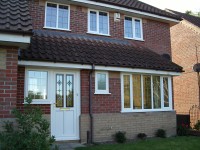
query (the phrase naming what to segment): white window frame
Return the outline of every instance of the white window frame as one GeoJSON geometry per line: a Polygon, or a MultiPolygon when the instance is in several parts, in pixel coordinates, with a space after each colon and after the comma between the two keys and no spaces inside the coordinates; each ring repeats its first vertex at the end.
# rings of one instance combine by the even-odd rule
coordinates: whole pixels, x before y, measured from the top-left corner
{"type": "Polygon", "coordinates": [[[51,29],[62,30],[66,31],[70,31],[70,5],[63,4],[59,3],[49,2],[47,1],[45,5],[45,19],[44,26],[45,24],[44,28],[51,29]],[[50,27],[46,26],[46,20],[47,10],[47,6],[48,2],[50,4],[56,4],[57,6],[57,18],[55,19],[57,19],[56,23],[56,27],[50,27]],[[68,29],[62,28],[58,28],[58,14],[59,10],[58,12],[59,8],[59,5],[68,6],[68,29]]]}
{"type": "Polygon", "coordinates": [[[92,9],[88,9],[88,32],[86,33],[95,34],[107,36],[110,36],[110,18],[109,20],[110,16],[109,18],[109,12],[97,10],[92,9]],[[99,33],[99,12],[107,13],[108,19],[108,34],[99,33]],[[96,23],[97,29],[97,31],[91,31],[90,28],[90,11],[93,11],[97,13],[97,19],[96,17],[97,21],[97,25],[96,23]]]}
{"type": "Polygon", "coordinates": [[[133,86],[132,77],[133,73],[121,73],[121,113],[132,112],[146,112],[163,111],[173,111],[172,104],[172,77],[170,76],[157,75],[147,74],[139,74],[139,73],[136,75],[141,75],[141,91],[142,105],[142,109],[133,109],[133,86]],[[144,105],[143,88],[143,75],[147,75],[151,76],[151,96],[152,108],[150,109],[144,109],[144,105]],[[152,88],[153,86],[152,77],[155,76],[159,76],[161,81],[160,81],[161,83],[160,84],[162,88],[161,89],[161,108],[157,109],[159,108],[154,109],[153,102],[153,92],[152,88]],[[130,77],[130,101],[131,99],[130,106],[131,104],[130,108],[124,108],[124,75],[129,75],[130,77]],[[164,107],[164,100],[163,83],[163,78],[166,77],[168,78],[168,85],[169,103],[169,107],[164,107]]]}
{"type": "MultiPolygon", "coordinates": [[[[53,86],[51,82],[50,81],[51,75],[52,73],[48,70],[33,68],[26,68],[25,73],[25,82],[24,87],[25,85],[24,90],[25,88],[24,92],[24,96],[27,97],[28,97],[28,71],[36,71],[47,72],[47,99],[33,99],[31,104],[50,104],[52,103],[50,99],[51,96],[50,96],[52,92],[50,87],[52,87],[53,86]]],[[[24,102],[25,104],[25,101],[24,102]]]]}
{"type": "Polygon", "coordinates": [[[96,71],[95,74],[95,93],[93,94],[112,94],[110,93],[109,92],[109,73],[108,72],[96,71]],[[98,87],[98,79],[97,75],[99,74],[105,74],[106,76],[106,90],[99,90],[98,87]]]}
{"type": "Polygon", "coordinates": [[[139,18],[128,16],[124,16],[124,38],[127,39],[131,39],[135,40],[144,41],[143,36],[143,23],[141,18],[139,18]],[[133,37],[132,38],[130,37],[126,37],[125,30],[125,17],[133,18],[132,19],[132,23],[133,33],[133,37]],[[141,34],[141,38],[139,38],[135,36],[135,20],[140,20],[140,24],[141,34]]]}

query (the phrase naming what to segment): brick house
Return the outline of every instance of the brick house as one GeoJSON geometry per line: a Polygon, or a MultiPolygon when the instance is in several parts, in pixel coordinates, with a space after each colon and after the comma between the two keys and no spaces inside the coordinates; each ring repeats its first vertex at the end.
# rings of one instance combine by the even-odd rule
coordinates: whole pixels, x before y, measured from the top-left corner
{"type": "Polygon", "coordinates": [[[172,27],[171,28],[171,32],[172,54],[172,58],[174,62],[182,66],[185,72],[180,76],[175,77],[173,81],[174,93],[174,109],[176,110],[177,114],[184,115],[189,115],[189,111],[192,106],[195,105],[199,106],[200,104],[199,86],[198,81],[199,75],[193,69],[195,64],[199,63],[200,57],[200,18],[182,13],[170,10],[167,10],[174,14],[179,15],[183,20],[178,24],[172,27]]]}
{"type": "Polygon", "coordinates": [[[56,140],[81,140],[82,143],[87,141],[87,131],[89,131],[89,137],[93,141],[107,141],[112,140],[112,135],[118,131],[125,131],[128,138],[133,139],[137,134],[142,132],[146,133],[149,137],[154,136],[154,132],[159,128],[166,129],[168,137],[176,134],[176,113],[173,108],[172,78],[181,74],[182,68],[163,56],[171,56],[170,35],[170,27],[178,23],[180,18],[172,14],[159,9],[136,0],[123,0],[119,1],[99,0],[71,0],[61,1],[57,0],[9,1],[3,0],[0,3],[4,13],[0,22],[1,30],[0,34],[2,38],[4,33],[12,35],[16,32],[22,37],[26,37],[26,32],[32,35],[28,42],[21,41],[19,45],[11,46],[18,37],[8,38],[12,41],[4,42],[4,38],[0,39],[0,48],[1,64],[7,64],[1,66],[0,71],[1,75],[0,88],[1,93],[0,102],[0,120],[12,120],[11,110],[14,106],[23,111],[24,97],[32,97],[34,106],[40,106],[44,112],[51,125],[51,134],[56,136],[56,140]],[[29,23],[31,17],[32,19],[32,25],[29,23]]]}

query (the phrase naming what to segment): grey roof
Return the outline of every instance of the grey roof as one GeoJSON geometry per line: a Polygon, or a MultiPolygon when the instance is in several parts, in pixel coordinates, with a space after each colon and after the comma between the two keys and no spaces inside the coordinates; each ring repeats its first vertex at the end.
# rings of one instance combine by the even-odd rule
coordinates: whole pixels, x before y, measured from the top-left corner
{"type": "Polygon", "coordinates": [[[16,32],[31,33],[33,28],[32,27],[32,22],[31,17],[29,12],[28,3],[26,0],[0,0],[0,30],[6,32],[16,32]]]}
{"type": "Polygon", "coordinates": [[[200,28],[200,17],[194,16],[179,12],[172,10],[167,9],[168,11],[179,16],[184,19],[193,24],[200,28]]]}
{"type": "Polygon", "coordinates": [[[162,16],[178,20],[180,20],[182,19],[178,16],[170,13],[164,10],[162,10],[153,6],[150,5],[142,2],[138,0],[90,0],[93,1],[109,4],[118,6],[122,7],[136,10],[145,12],[158,15],[161,16],[162,16]]]}

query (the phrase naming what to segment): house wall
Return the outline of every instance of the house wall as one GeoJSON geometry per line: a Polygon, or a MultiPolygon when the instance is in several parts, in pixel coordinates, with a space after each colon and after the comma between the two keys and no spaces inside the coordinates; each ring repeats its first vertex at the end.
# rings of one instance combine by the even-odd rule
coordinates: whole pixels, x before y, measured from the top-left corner
{"type": "MultiPolygon", "coordinates": [[[[108,37],[112,38],[124,40],[129,42],[136,46],[140,46],[141,45],[146,47],[159,54],[162,54],[166,53],[171,55],[170,32],[170,26],[168,23],[164,23],[147,19],[143,19],[143,25],[144,41],[140,41],[124,39],[124,14],[121,14],[121,21],[119,22],[114,22],[114,14],[115,12],[111,11],[113,12],[109,12],[110,20],[110,35],[112,35],[108,37]]],[[[87,18],[88,8],[79,6],[71,5],[70,6],[70,30],[72,31],[59,31],[61,32],[65,32],[76,33],[94,36],[102,36],[100,35],[96,35],[88,34],[87,31],[87,18]]],[[[29,6],[33,20],[33,28],[36,29],[44,29],[45,11],[45,0],[35,0],[33,1],[29,1],[29,6]]],[[[57,31],[59,30],[55,30],[53,31],[57,31]]]]}
{"type": "MultiPolygon", "coordinates": [[[[95,94],[94,83],[94,73],[92,80],[93,80],[92,85],[92,108],[94,125],[93,126],[94,134],[93,132],[94,138],[94,142],[103,141],[109,141],[113,140],[112,135],[118,131],[125,131],[127,135],[127,138],[132,139],[136,138],[138,133],[146,133],[149,137],[153,137],[157,129],[165,129],[167,133],[167,136],[172,136],[176,134],[176,114],[174,111],[164,112],[153,112],[131,113],[121,113],[121,91],[120,72],[109,72],[109,92],[112,94],[105,95],[101,95],[95,94]]],[[[87,131],[90,131],[89,103],[89,76],[90,70],[81,70],[81,105],[80,128],[80,136],[83,143],[87,141],[87,131]]]]}
{"type": "Polygon", "coordinates": [[[0,130],[2,129],[3,121],[7,121],[8,120],[13,121],[13,115],[11,114],[13,107],[14,109],[16,105],[17,93],[17,73],[18,55],[18,48],[14,47],[12,47],[0,46],[0,130]]]}
{"type": "Polygon", "coordinates": [[[179,65],[182,66],[185,71],[181,76],[174,77],[173,85],[174,89],[174,107],[178,114],[189,114],[189,109],[194,105],[199,105],[199,93],[198,80],[197,73],[193,71],[193,67],[197,62],[197,55],[199,60],[200,60],[200,44],[199,46],[200,40],[200,33],[196,32],[193,28],[184,21],[183,21],[177,25],[173,26],[171,29],[172,54],[173,61],[179,65]],[[196,57],[196,46],[197,44],[197,48],[198,52],[196,57]]]}

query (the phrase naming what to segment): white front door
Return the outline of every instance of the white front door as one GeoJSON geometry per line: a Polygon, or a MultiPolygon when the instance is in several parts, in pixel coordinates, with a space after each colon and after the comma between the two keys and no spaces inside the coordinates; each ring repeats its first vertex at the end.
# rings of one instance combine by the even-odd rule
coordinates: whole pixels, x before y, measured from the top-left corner
{"type": "Polygon", "coordinates": [[[57,141],[62,140],[78,140],[79,138],[79,86],[79,78],[77,73],[69,72],[56,72],[54,75],[54,100],[55,100],[53,104],[52,103],[51,116],[52,114],[51,121],[51,134],[55,137],[57,141]]]}

